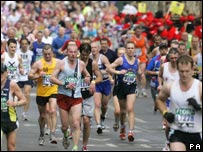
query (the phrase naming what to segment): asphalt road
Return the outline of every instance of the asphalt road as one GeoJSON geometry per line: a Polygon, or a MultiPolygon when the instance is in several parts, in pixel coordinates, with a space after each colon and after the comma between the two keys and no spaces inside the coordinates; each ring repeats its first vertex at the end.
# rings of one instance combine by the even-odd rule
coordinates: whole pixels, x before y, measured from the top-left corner
{"type": "MultiPolygon", "coordinates": [[[[99,135],[96,132],[96,125],[94,124],[92,128],[88,146],[88,151],[161,151],[164,146],[165,140],[164,132],[162,129],[161,120],[163,119],[159,111],[155,115],[152,109],[153,103],[149,89],[147,91],[149,96],[146,98],[137,98],[135,106],[135,138],[134,142],[130,143],[126,140],[122,141],[119,138],[119,132],[114,132],[112,128],[114,122],[113,107],[112,100],[110,100],[109,105],[107,117],[105,121],[107,128],[103,132],[103,134],[99,135]]],[[[17,131],[17,137],[16,150],[19,151],[67,151],[63,148],[62,143],[62,134],[60,128],[61,127],[60,123],[59,114],[58,117],[56,133],[58,144],[53,144],[49,143],[49,136],[46,136],[46,142],[45,146],[39,146],[38,143],[39,134],[38,117],[39,115],[36,104],[35,99],[36,98],[35,89],[32,89],[31,98],[31,105],[29,111],[29,121],[23,121],[21,116],[22,112],[22,107],[17,108],[18,115],[20,127],[17,131]]],[[[6,150],[6,141],[4,135],[2,142],[2,150],[6,150]]],[[[80,143],[79,145],[81,150],[82,144],[82,135],[81,133],[80,143]]],[[[71,151],[72,147],[72,140],[70,146],[67,150],[71,151]]]]}

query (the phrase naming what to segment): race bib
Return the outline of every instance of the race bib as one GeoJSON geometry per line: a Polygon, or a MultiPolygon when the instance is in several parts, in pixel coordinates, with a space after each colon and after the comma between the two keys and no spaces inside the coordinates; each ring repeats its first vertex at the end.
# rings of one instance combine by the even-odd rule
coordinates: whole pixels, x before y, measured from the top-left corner
{"type": "Polygon", "coordinates": [[[29,71],[29,63],[27,62],[25,62],[23,63],[24,75],[27,75],[29,71]]]}
{"type": "Polygon", "coordinates": [[[141,56],[142,55],[142,51],[141,48],[136,48],[135,50],[135,54],[133,54],[137,57],[141,56]]]}
{"type": "Polygon", "coordinates": [[[52,75],[44,75],[43,78],[42,82],[43,80],[43,86],[52,86],[53,85],[50,81],[50,76],[52,75]]]}
{"type": "Polygon", "coordinates": [[[64,79],[65,85],[66,85],[70,83],[74,83],[75,87],[76,86],[78,79],[75,77],[67,77],[64,79]]]}
{"type": "Polygon", "coordinates": [[[6,97],[1,97],[1,110],[6,111],[7,111],[8,107],[6,101],[7,103],[7,101],[6,97]]]}
{"type": "Polygon", "coordinates": [[[135,83],[136,83],[136,75],[134,71],[130,70],[128,70],[127,73],[126,72],[123,78],[123,82],[127,84],[128,85],[135,83]]]}
{"type": "Polygon", "coordinates": [[[180,108],[178,109],[176,109],[175,114],[175,120],[177,123],[179,127],[184,127],[188,126],[186,127],[192,127],[190,128],[194,127],[194,117],[195,113],[194,109],[180,108]]]}
{"type": "Polygon", "coordinates": [[[8,77],[10,80],[15,79],[16,79],[17,72],[17,68],[12,66],[9,66],[8,69],[8,77]]]}
{"type": "Polygon", "coordinates": [[[84,81],[84,79],[82,79],[81,82],[81,89],[82,91],[86,91],[89,90],[89,84],[84,81]]]}

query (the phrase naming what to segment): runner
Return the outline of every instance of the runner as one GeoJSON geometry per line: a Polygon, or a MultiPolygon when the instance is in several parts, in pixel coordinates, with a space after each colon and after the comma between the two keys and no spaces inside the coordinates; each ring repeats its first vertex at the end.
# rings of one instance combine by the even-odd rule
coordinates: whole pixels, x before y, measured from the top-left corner
{"type": "MultiPolygon", "coordinates": [[[[116,52],[110,49],[109,46],[108,41],[110,41],[106,38],[102,38],[100,39],[101,49],[99,53],[103,54],[104,55],[108,58],[109,62],[112,63],[118,58],[116,52]]],[[[103,129],[106,128],[104,124],[104,123],[108,108],[107,106],[103,106],[103,103],[101,109],[101,113],[102,111],[101,116],[101,124],[103,129]]],[[[112,85],[113,85],[114,82],[112,81],[112,77],[113,76],[109,75],[109,78],[112,85]]],[[[112,95],[113,94],[111,94],[109,98],[110,99],[112,95]]],[[[112,91],[110,92],[112,93],[112,91]]]]}
{"type": "Polygon", "coordinates": [[[87,147],[88,141],[90,134],[90,119],[93,117],[94,113],[94,105],[93,94],[95,91],[95,84],[97,84],[102,81],[102,76],[100,71],[97,65],[93,60],[89,58],[89,56],[91,52],[91,45],[87,43],[82,43],[80,47],[80,58],[85,64],[87,69],[90,74],[91,78],[93,78],[93,77],[93,73],[96,77],[96,79],[94,80],[92,79],[91,83],[90,84],[86,84],[83,80],[84,80],[84,77],[82,77],[81,89],[82,97],[83,97],[82,108],[83,127],[83,144],[82,151],[86,151],[88,150],[87,147]]]}
{"type": "Polygon", "coordinates": [[[202,80],[202,40],[200,43],[200,53],[196,54],[193,58],[195,65],[195,72],[194,72],[196,76],[196,78],[200,80],[201,82],[202,80]]]}
{"type": "Polygon", "coordinates": [[[39,115],[39,119],[38,119],[40,130],[39,145],[41,146],[45,145],[45,136],[44,138],[45,131],[46,115],[49,114],[51,119],[50,128],[51,131],[50,136],[50,142],[54,144],[57,144],[55,133],[57,122],[57,115],[56,110],[57,106],[56,101],[57,95],[57,90],[58,86],[51,83],[50,81],[50,77],[53,72],[59,61],[58,59],[54,58],[53,57],[53,50],[51,45],[46,43],[42,51],[43,55],[43,58],[33,64],[32,68],[29,74],[29,78],[34,80],[37,79],[37,84],[36,89],[37,87],[36,94],[37,92],[36,102],[38,106],[39,115]]]}
{"type": "Polygon", "coordinates": [[[158,94],[158,89],[157,91],[158,83],[158,76],[160,67],[162,63],[161,62],[161,57],[166,55],[167,51],[168,48],[166,44],[161,44],[159,47],[160,54],[158,55],[157,55],[151,59],[148,65],[146,70],[146,74],[150,75],[151,77],[150,85],[151,89],[151,93],[154,103],[154,107],[153,109],[155,113],[157,111],[156,102],[156,98],[158,94]]]}
{"type": "Polygon", "coordinates": [[[30,43],[28,39],[24,37],[20,39],[20,52],[17,52],[17,54],[21,56],[22,60],[22,64],[24,71],[23,75],[21,74],[19,74],[19,80],[17,84],[18,84],[20,88],[22,88],[23,91],[27,101],[27,103],[23,108],[22,119],[25,121],[29,120],[28,119],[28,112],[30,104],[30,94],[31,88],[33,85],[33,84],[32,80],[29,80],[28,77],[28,73],[30,72],[31,68],[31,64],[32,60],[33,52],[29,50],[29,43],[30,43]]]}
{"type": "Polygon", "coordinates": [[[192,78],[193,72],[193,59],[187,55],[183,55],[178,58],[177,62],[177,66],[179,73],[180,79],[169,83],[165,83],[163,87],[158,96],[157,104],[159,109],[169,124],[170,130],[168,137],[170,142],[170,151],[176,151],[197,150],[195,148],[198,143],[201,151],[202,149],[202,94],[202,84],[199,80],[192,78]],[[165,102],[169,96],[171,100],[169,111],[167,108],[165,102]],[[191,149],[191,144],[195,145],[191,149]]]}
{"type": "MultiPolygon", "coordinates": [[[[162,89],[162,85],[165,83],[174,82],[172,81],[179,80],[179,76],[176,63],[178,56],[179,58],[179,53],[177,49],[178,48],[170,48],[170,49],[167,55],[168,57],[169,62],[163,63],[160,68],[158,78],[158,82],[159,86],[157,88],[158,92],[162,89]]],[[[167,140],[165,144],[164,151],[168,151],[169,149],[168,143],[168,139],[167,137],[169,132],[169,128],[167,123],[164,118],[162,122],[162,129],[165,129],[165,132],[167,140]]],[[[167,99],[166,104],[167,108],[169,108],[170,103],[170,99],[171,98],[167,99]]]]}
{"type": "Polygon", "coordinates": [[[5,64],[7,68],[8,72],[8,79],[13,80],[16,82],[20,81],[19,80],[19,73],[22,74],[24,74],[24,72],[22,64],[22,59],[21,57],[17,55],[16,51],[17,41],[14,39],[9,39],[7,43],[8,47],[8,51],[3,53],[1,56],[1,63],[5,64]]]}
{"type": "MultiPolygon", "coordinates": [[[[139,71],[140,73],[139,65],[139,61],[135,56],[134,58],[135,48],[135,43],[132,41],[127,41],[126,44],[126,51],[125,55],[124,55],[111,64],[110,68],[108,68],[108,71],[113,74],[117,74],[118,75],[118,79],[117,96],[120,102],[121,104],[122,102],[121,109],[122,109],[126,110],[128,114],[128,122],[129,126],[128,139],[131,143],[132,142],[134,141],[134,135],[135,115],[134,110],[136,98],[136,96],[135,92],[137,84],[136,83],[136,77],[138,73],[139,71]],[[113,69],[117,67],[119,67],[119,71],[113,69]]],[[[125,127],[124,125],[121,129],[121,136],[125,137],[125,127]]]]}
{"type": "Polygon", "coordinates": [[[91,43],[91,49],[92,51],[91,58],[97,63],[100,70],[102,74],[103,80],[103,81],[97,84],[96,85],[96,91],[94,94],[95,108],[94,110],[95,120],[97,124],[97,132],[98,134],[102,134],[102,129],[105,129],[105,126],[103,122],[104,122],[105,116],[101,117],[101,114],[105,114],[107,109],[108,104],[111,93],[111,87],[112,87],[109,79],[109,75],[106,71],[106,67],[110,65],[108,58],[106,56],[99,53],[100,47],[100,43],[99,41],[95,41],[91,43]]]}
{"type": "MultiPolygon", "coordinates": [[[[23,106],[23,105],[27,104],[27,101],[25,97],[22,93],[19,87],[15,81],[11,80],[8,79],[8,76],[7,67],[1,63],[1,129],[6,136],[7,144],[7,150],[10,151],[15,151],[16,149],[16,129],[19,127],[17,115],[15,107],[23,106]],[[14,101],[14,96],[15,96],[19,99],[15,101],[14,101]]],[[[1,137],[1,141],[2,143],[2,139],[1,137]]]]}
{"type": "MultiPolygon", "coordinates": [[[[114,114],[115,122],[113,126],[114,131],[117,131],[119,128],[119,120],[122,127],[123,126],[125,125],[126,115],[126,111],[124,110],[121,111],[120,106],[121,102],[120,104],[117,96],[117,92],[118,82],[117,83],[118,76],[116,75],[114,75],[114,79],[115,77],[114,81],[113,96],[114,110],[114,114]]],[[[117,56],[120,57],[124,55],[125,54],[125,50],[127,50],[123,47],[119,47],[121,48],[118,48],[117,52],[117,56]]]]}
{"type": "Polygon", "coordinates": [[[142,27],[140,26],[136,26],[134,30],[135,30],[135,34],[131,39],[135,44],[136,45],[136,49],[135,53],[136,57],[140,60],[140,64],[141,74],[139,75],[138,76],[139,81],[138,82],[140,81],[142,83],[140,84],[141,90],[138,90],[138,96],[141,97],[147,97],[146,88],[146,73],[145,75],[146,69],[146,65],[148,60],[147,58],[147,54],[149,47],[148,43],[147,38],[142,35],[142,27]]]}
{"type": "Polygon", "coordinates": [[[59,107],[59,111],[61,120],[62,127],[61,128],[64,135],[63,140],[63,145],[65,149],[67,149],[70,143],[68,137],[68,125],[71,124],[71,125],[73,132],[73,146],[72,150],[77,152],[78,148],[79,141],[80,135],[80,124],[81,120],[82,104],[82,97],[80,87],[82,74],[84,75],[86,83],[90,83],[90,75],[86,69],[85,66],[84,62],[78,59],[77,60],[78,49],[76,45],[68,45],[67,49],[64,53],[67,55],[60,63],[54,71],[51,77],[51,82],[56,84],[59,86],[58,89],[57,103],[59,107]],[[70,118],[70,123],[69,121],[69,116],[70,118]]]}

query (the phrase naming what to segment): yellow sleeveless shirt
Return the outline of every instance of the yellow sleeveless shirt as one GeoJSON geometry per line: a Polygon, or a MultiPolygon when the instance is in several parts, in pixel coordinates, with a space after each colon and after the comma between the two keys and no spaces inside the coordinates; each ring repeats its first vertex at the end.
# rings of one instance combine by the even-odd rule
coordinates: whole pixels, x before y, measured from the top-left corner
{"type": "Polygon", "coordinates": [[[43,66],[42,71],[46,73],[43,77],[40,77],[37,81],[37,96],[47,97],[53,94],[57,94],[58,86],[59,85],[52,84],[50,81],[50,77],[54,70],[56,66],[56,59],[54,58],[52,58],[52,64],[47,64],[45,60],[44,59],[43,57],[41,60],[43,66]]]}

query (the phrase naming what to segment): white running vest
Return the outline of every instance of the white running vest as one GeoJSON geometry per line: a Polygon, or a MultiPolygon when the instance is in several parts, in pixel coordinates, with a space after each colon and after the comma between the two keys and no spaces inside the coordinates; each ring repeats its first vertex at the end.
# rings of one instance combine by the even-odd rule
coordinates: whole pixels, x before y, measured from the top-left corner
{"type": "Polygon", "coordinates": [[[23,75],[19,74],[19,81],[27,81],[28,79],[28,75],[31,69],[31,64],[33,53],[33,52],[29,50],[25,52],[25,53],[21,51],[17,52],[17,54],[21,56],[22,60],[22,65],[24,70],[24,74],[23,75]]]}
{"type": "Polygon", "coordinates": [[[7,52],[5,52],[5,58],[4,63],[7,67],[8,75],[8,79],[13,80],[16,82],[18,82],[19,78],[19,61],[17,53],[16,52],[13,58],[12,58],[9,56],[7,52]]]}
{"type": "Polygon", "coordinates": [[[202,104],[200,100],[199,87],[199,85],[200,81],[195,79],[192,85],[189,90],[185,91],[183,91],[180,89],[180,85],[178,80],[174,81],[172,85],[170,95],[171,102],[169,108],[171,112],[175,114],[175,122],[171,124],[171,126],[170,127],[175,130],[179,130],[185,132],[194,133],[198,132],[202,132],[202,112],[200,111],[195,111],[193,107],[189,105],[187,99],[192,97],[195,98],[198,104],[202,104]]]}
{"type": "Polygon", "coordinates": [[[169,62],[167,62],[163,64],[164,68],[163,73],[163,80],[164,84],[166,82],[176,81],[174,80],[179,80],[179,78],[178,69],[175,73],[171,73],[169,70],[169,62]]]}

